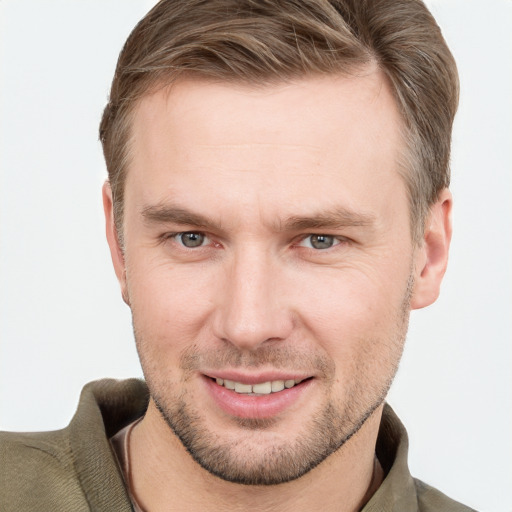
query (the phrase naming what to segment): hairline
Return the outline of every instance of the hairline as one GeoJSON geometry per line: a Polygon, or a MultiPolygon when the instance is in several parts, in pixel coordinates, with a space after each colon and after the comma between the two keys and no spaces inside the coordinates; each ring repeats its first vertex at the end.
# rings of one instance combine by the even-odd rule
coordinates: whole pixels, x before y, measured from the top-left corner
{"type": "MultiPolygon", "coordinates": [[[[138,108],[141,102],[148,97],[166,88],[170,94],[174,85],[187,80],[193,80],[199,82],[224,84],[256,90],[268,87],[277,86],[312,77],[327,76],[354,76],[352,71],[373,67],[382,74],[383,79],[387,81],[400,117],[399,133],[401,141],[397,163],[397,171],[405,185],[409,208],[410,233],[413,243],[417,244],[421,242],[426,218],[434,201],[425,200],[419,205],[413,203],[414,180],[421,179],[421,171],[417,168],[420,164],[418,156],[413,146],[422,143],[408,124],[393,83],[385,69],[373,55],[370,61],[363,63],[353,64],[345,69],[340,69],[333,72],[318,72],[304,73],[286,77],[262,76],[258,82],[238,76],[220,76],[212,77],[200,71],[190,70],[177,72],[168,72],[165,77],[156,77],[145,84],[136,96],[132,98],[127,109],[124,113],[123,120],[117,119],[117,123],[124,127],[118,144],[124,149],[121,169],[116,173],[117,181],[122,183],[122,190],[111,183],[114,219],[118,238],[121,248],[124,252],[124,204],[127,173],[132,161],[133,133],[133,126],[138,108]]],[[[436,192],[437,197],[440,191],[436,192]]]]}

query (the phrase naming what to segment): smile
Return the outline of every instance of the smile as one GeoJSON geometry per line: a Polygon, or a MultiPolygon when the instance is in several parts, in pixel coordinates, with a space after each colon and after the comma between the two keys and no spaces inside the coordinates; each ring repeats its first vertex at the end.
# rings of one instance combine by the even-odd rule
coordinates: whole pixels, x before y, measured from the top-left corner
{"type": "Polygon", "coordinates": [[[247,395],[267,395],[279,392],[285,389],[290,389],[301,382],[303,380],[279,380],[269,381],[251,385],[226,379],[216,378],[215,380],[218,385],[230,390],[234,391],[237,393],[247,395]]]}
{"type": "Polygon", "coordinates": [[[230,416],[239,418],[256,419],[272,418],[281,414],[303,397],[310,397],[311,390],[315,389],[314,382],[316,380],[314,376],[284,375],[276,375],[277,372],[269,372],[265,375],[243,375],[238,372],[230,372],[226,371],[224,375],[204,375],[203,381],[215,405],[230,416]]]}

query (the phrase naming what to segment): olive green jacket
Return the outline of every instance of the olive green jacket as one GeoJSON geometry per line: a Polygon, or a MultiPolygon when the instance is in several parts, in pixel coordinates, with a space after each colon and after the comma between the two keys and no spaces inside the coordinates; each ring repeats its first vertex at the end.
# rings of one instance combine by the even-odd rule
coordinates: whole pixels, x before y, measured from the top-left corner
{"type": "MultiPolygon", "coordinates": [[[[126,425],[142,415],[147,407],[148,392],[144,382],[134,379],[121,381],[103,380],[88,384],[83,390],[77,412],[68,427],[59,431],[35,433],[0,433],[0,511],[5,512],[79,512],[86,511],[105,512],[132,511],[131,505],[118,464],[108,439],[126,425]]],[[[387,475],[381,486],[364,508],[363,512],[460,512],[473,510],[455,502],[431,487],[411,477],[407,465],[407,435],[404,428],[390,407],[386,405],[377,443],[377,455],[387,475]]]]}

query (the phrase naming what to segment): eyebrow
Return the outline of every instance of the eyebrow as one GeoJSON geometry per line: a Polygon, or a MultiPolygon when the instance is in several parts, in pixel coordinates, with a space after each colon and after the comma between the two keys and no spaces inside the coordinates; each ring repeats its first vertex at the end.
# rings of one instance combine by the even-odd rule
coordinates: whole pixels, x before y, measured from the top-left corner
{"type": "MultiPolygon", "coordinates": [[[[370,227],[375,224],[376,217],[372,214],[361,212],[355,212],[346,208],[341,207],[304,216],[292,216],[275,224],[275,230],[279,232],[287,232],[313,230],[334,229],[349,227],[370,227]]],[[[170,223],[202,229],[211,230],[218,230],[222,229],[220,222],[216,222],[205,216],[175,205],[165,205],[160,204],[143,207],[141,213],[146,224],[166,224],[170,223]]]]}
{"type": "Polygon", "coordinates": [[[312,215],[304,216],[294,216],[286,219],[280,228],[281,231],[301,231],[319,229],[338,229],[348,227],[369,227],[374,225],[376,218],[374,215],[362,212],[355,212],[346,208],[340,207],[334,209],[317,213],[312,215]]]}
{"type": "Polygon", "coordinates": [[[141,211],[142,216],[147,224],[163,224],[170,223],[193,226],[199,228],[207,229],[220,228],[220,224],[216,223],[204,216],[193,212],[184,208],[170,205],[153,205],[144,207],[141,211]]]}

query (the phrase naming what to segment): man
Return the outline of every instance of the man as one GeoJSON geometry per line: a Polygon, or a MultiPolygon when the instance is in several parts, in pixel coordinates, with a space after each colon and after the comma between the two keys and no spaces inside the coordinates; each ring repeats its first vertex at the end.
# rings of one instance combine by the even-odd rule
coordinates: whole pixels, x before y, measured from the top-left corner
{"type": "Polygon", "coordinates": [[[4,466],[2,490],[6,510],[196,510],[469,510],[408,474],[406,431],[384,401],[401,357],[410,311],[435,302],[445,269],[451,234],[448,166],[451,128],[459,94],[455,64],[432,17],[420,1],[198,1],[162,1],[136,26],[121,54],[100,130],[109,176],[103,192],[109,246],[124,300],[132,310],[135,337],[147,385],[137,381],[100,381],[85,388],[77,414],[67,429],[55,433],[5,435],[2,441],[4,466]]]}

